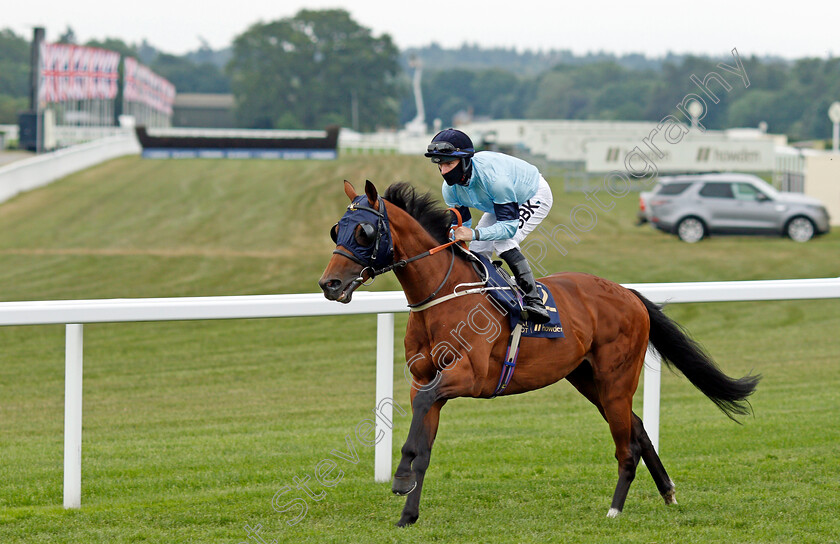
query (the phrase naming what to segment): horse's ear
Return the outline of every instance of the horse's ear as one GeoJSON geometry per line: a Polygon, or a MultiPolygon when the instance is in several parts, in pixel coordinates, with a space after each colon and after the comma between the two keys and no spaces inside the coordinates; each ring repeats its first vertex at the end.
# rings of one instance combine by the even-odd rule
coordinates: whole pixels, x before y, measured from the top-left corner
{"type": "Polygon", "coordinates": [[[351,202],[358,196],[352,184],[348,181],[344,179],[344,190],[346,195],[347,195],[351,202]]]}
{"type": "Polygon", "coordinates": [[[370,206],[374,209],[378,209],[378,193],[376,188],[370,180],[366,180],[365,188],[365,192],[369,202],[370,206]]]}

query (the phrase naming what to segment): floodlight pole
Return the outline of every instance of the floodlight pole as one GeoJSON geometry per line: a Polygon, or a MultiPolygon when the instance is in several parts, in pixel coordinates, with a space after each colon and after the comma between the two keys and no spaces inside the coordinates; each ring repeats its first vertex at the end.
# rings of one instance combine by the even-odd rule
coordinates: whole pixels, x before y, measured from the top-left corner
{"type": "Polygon", "coordinates": [[[41,45],[45,39],[45,28],[41,27],[35,27],[33,31],[33,38],[30,53],[30,111],[35,111],[35,150],[36,154],[40,154],[43,150],[43,139],[44,135],[41,125],[42,113],[40,105],[41,63],[41,45]]]}

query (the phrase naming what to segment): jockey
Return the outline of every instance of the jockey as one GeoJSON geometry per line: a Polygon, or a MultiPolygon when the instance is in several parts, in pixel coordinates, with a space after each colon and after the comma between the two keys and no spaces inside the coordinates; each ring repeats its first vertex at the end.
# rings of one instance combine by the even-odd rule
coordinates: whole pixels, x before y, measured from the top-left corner
{"type": "Polygon", "coordinates": [[[536,167],[520,159],[500,153],[485,151],[476,153],[471,139],[463,132],[450,128],[438,133],[428,146],[426,156],[437,164],[444,179],[442,191],[446,204],[460,212],[465,226],[454,230],[453,239],[471,241],[470,250],[486,256],[489,260],[493,251],[507,263],[516,278],[516,283],[524,293],[524,309],[527,313],[527,319],[535,323],[548,323],[549,315],[539,295],[533,274],[527,261],[520,251],[520,243],[547,215],[552,205],[553,197],[549,186],[536,167]],[[470,206],[484,212],[475,229],[471,228],[470,206]]]}

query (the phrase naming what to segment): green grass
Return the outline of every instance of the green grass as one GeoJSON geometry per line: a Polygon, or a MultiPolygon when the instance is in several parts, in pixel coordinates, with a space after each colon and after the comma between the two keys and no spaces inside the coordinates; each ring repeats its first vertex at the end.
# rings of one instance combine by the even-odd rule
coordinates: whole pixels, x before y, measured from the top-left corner
{"type": "MultiPolygon", "coordinates": [[[[346,451],[345,437],[369,414],[374,402],[375,316],[260,320],[86,325],[82,509],[62,510],[63,402],[63,326],[0,327],[0,542],[246,542],[245,524],[261,524],[264,540],[283,542],[838,542],[840,502],[838,332],[840,303],[833,300],[675,305],[666,311],[686,326],[732,376],[757,371],[765,376],[752,400],[756,415],[735,426],[681,376],[663,373],[661,459],[677,485],[678,506],[665,508],[647,471],[640,469],[620,520],[605,519],[617,475],[608,428],[594,409],[565,382],[533,393],[488,401],[457,399],[445,407],[417,524],[403,531],[393,527],[404,501],[391,495],[389,485],[373,483],[373,450],[356,443],[359,463],[337,460],[343,479],[329,490],[314,481],[314,467],[334,449],[346,451]],[[275,492],[309,475],[313,492],[326,491],[323,501],[308,500],[308,513],[296,526],[271,508],[275,492]]],[[[0,205],[0,301],[312,292],[333,248],[326,233],[345,208],[341,179],[351,179],[360,190],[366,177],[383,187],[401,179],[438,191],[439,175],[420,157],[349,157],[334,161],[149,161],[121,158],[0,205]]],[[[623,197],[562,256],[553,251],[543,262],[550,270],[585,270],[622,282],[703,281],[837,276],[840,269],[840,234],[834,233],[803,245],[779,238],[713,238],[692,246],[650,229],[633,227],[637,195],[623,197]]],[[[568,224],[569,211],[586,199],[556,191],[554,210],[544,225],[568,224]]],[[[396,400],[408,407],[408,387],[402,377],[401,333],[397,332],[396,400]]],[[[408,417],[395,417],[395,457],[408,430],[408,417]]],[[[399,286],[392,276],[379,278],[372,289],[391,290],[399,286]]],[[[398,331],[405,327],[405,315],[397,316],[398,331]]],[[[295,489],[283,501],[306,495],[295,489]]]]}

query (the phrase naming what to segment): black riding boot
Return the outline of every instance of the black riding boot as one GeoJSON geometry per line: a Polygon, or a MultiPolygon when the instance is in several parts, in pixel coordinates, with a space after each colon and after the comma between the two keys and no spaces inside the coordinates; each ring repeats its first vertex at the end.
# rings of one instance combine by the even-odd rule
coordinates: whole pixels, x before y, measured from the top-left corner
{"type": "Polygon", "coordinates": [[[508,265],[515,276],[517,285],[524,293],[524,311],[528,315],[523,317],[532,322],[538,324],[548,323],[550,319],[548,312],[543,303],[539,294],[533,274],[526,259],[517,248],[500,253],[500,256],[508,265]]]}

